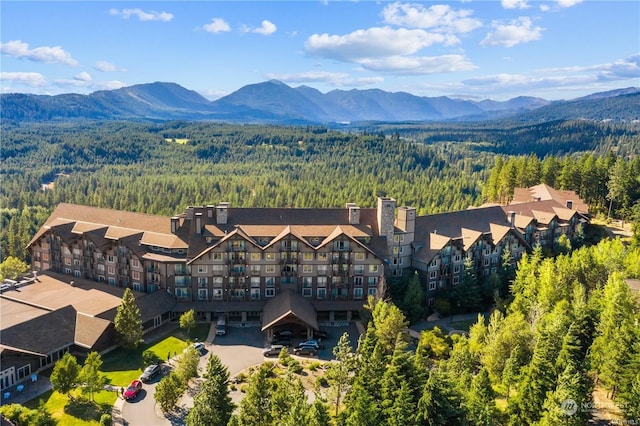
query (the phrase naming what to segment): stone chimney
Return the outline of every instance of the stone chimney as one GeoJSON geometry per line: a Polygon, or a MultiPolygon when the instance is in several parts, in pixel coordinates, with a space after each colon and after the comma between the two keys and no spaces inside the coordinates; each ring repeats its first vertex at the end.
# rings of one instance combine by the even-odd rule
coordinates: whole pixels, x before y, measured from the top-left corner
{"type": "Polygon", "coordinates": [[[347,202],[346,207],[348,209],[349,219],[349,224],[356,225],[360,224],[360,208],[354,203],[348,203],[347,202]]]}
{"type": "Polygon", "coordinates": [[[416,209],[412,207],[403,206],[398,208],[397,227],[408,233],[412,233],[415,232],[416,209]]]}
{"type": "Polygon", "coordinates": [[[221,224],[227,224],[228,216],[228,211],[229,203],[227,202],[220,202],[217,207],[216,210],[216,223],[220,225],[221,224]]]}
{"type": "Polygon", "coordinates": [[[202,214],[201,212],[197,212],[196,214],[195,212],[195,224],[196,230],[195,228],[196,234],[201,234],[202,232],[202,214]]]}
{"type": "Polygon", "coordinates": [[[171,233],[175,234],[177,231],[179,227],[179,217],[175,216],[173,217],[171,217],[171,233]]]}
{"type": "Polygon", "coordinates": [[[512,228],[516,227],[515,226],[515,218],[516,214],[515,211],[509,211],[508,213],[507,220],[511,227],[512,228]]]}
{"type": "Polygon", "coordinates": [[[213,213],[215,209],[215,206],[213,205],[207,205],[206,207],[207,213],[207,217],[210,219],[214,218],[213,217],[213,213]]]}
{"type": "Polygon", "coordinates": [[[573,205],[573,201],[572,200],[568,200],[567,199],[566,204],[567,209],[572,209],[573,205]]]}
{"type": "Polygon", "coordinates": [[[388,197],[378,197],[377,210],[378,232],[380,236],[384,236],[386,237],[389,250],[391,251],[393,244],[396,200],[388,197]]]}

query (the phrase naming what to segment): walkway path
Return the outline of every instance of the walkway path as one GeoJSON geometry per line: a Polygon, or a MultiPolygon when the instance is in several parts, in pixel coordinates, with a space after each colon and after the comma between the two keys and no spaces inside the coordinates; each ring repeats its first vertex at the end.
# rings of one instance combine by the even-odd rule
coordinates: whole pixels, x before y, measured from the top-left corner
{"type": "Polygon", "coordinates": [[[410,327],[409,332],[413,337],[418,337],[421,331],[432,329],[437,326],[445,333],[449,333],[456,328],[451,326],[452,324],[464,321],[476,320],[479,314],[483,315],[487,321],[491,313],[487,312],[481,312],[477,313],[460,314],[442,318],[440,318],[435,314],[431,316],[426,320],[420,322],[410,327]]]}

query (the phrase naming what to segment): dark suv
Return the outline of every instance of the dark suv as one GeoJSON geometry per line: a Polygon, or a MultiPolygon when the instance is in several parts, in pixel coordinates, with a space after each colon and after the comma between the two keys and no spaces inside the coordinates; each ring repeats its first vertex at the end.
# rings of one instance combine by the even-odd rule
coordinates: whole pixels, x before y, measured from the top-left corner
{"type": "Polygon", "coordinates": [[[286,347],[282,345],[272,345],[271,347],[266,349],[263,353],[263,356],[268,357],[275,356],[279,356],[280,353],[283,347],[286,347]]]}
{"type": "Polygon", "coordinates": [[[158,364],[153,364],[147,367],[146,367],[141,376],[140,375],[140,380],[145,383],[149,382],[150,381],[161,372],[161,366],[158,364]]]}
{"type": "Polygon", "coordinates": [[[296,355],[301,355],[314,356],[317,354],[317,350],[315,347],[311,346],[300,346],[293,349],[293,353],[296,355]]]}

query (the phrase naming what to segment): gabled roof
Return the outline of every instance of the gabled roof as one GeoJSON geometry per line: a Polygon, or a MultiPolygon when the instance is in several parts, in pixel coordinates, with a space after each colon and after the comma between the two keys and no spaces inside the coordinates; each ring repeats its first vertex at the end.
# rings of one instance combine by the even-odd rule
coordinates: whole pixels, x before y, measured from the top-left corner
{"type": "Polygon", "coordinates": [[[284,291],[268,301],[264,306],[263,311],[262,332],[286,320],[297,319],[315,330],[318,330],[316,311],[311,301],[292,291],[284,291]]]}
{"type": "Polygon", "coordinates": [[[143,234],[141,241],[145,244],[171,248],[187,248],[187,243],[171,232],[171,223],[169,217],[129,212],[118,210],[77,205],[73,204],[60,203],[45,223],[30,241],[29,246],[37,240],[49,230],[55,229],[56,234],[66,241],[86,232],[92,232],[102,228],[107,228],[104,234],[104,238],[115,240],[138,234],[143,234]]]}
{"type": "Polygon", "coordinates": [[[552,200],[556,202],[561,206],[566,208],[569,201],[572,205],[572,210],[575,210],[582,214],[588,214],[588,204],[583,201],[577,194],[576,192],[568,190],[557,190],[545,184],[541,184],[527,188],[515,188],[512,204],[526,203],[536,201],[543,201],[552,200]]]}

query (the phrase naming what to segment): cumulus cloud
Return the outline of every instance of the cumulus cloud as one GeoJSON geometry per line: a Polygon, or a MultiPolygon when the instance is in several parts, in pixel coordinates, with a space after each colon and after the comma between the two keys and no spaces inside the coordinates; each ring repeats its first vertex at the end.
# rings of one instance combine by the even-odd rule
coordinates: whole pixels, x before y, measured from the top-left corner
{"type": "Polygon", "coordinates": [[[555,0],[556,3],[561,7],[565,7],[565,8],[574,6],[582,2],[584,0],[555,0]]]}
{"type": "Polygon", "coordinates": [[[78,65],[78,62],[72,58],[71,54],[59,46],[49,47],[46,46],[30,49],[28,44],[19,40],[13,40],[8,42],[0,44],[0,53],[17,58],[30,60],[35,62],[50,63],[61,63],[72,66],[78,65]]]}
{"type": "Polygon", "coordinates": [[[207,32],[214,33],[227,32],[231,30],[230,26],[224,19],[220,18],[213,18],[211,22],[208,24],[203,25],[203,29],[207,32]]]}
{"type": "Polygon", "coordinates": [[[116,65],[106,61],[97,61],[94,65],[94,69],[101,72],[111,72],[122,71],[126,71],[126,69],[121,68],[116,66],[116,65]]]}
{"type": "Polygon", "coordinates": [[[425,75],[439,73],[465,71],[474,69],[477,67],[462,55],[451,54],[432,57],[426,57],[398,56],[375,59],[366,59],[359,62],[362,67],[374,71],[401,74],[425,75]]]}
{"type": "Polygon", "coordinates": [[[346,86],[356,87],[361,86],[367,86],[379,84],[385,80],[381,77],[354,77],[347,73],[320,71],[307,71],[309,72],[277,74],[268,74],[266,78],[282,81],[286,83],[293,84],[322,83],[326,83],[335,87],[346,86]]]}
{"type": "Polygon", "coordinates": [[[277,29],[276,25],[271,22],[267,20],[263,20],[260,27],[253,29],[252,32],[264,35],[269,35],[275,33],[277,29]]]}
{"type": "Polygon", "coordinates": [[[92,80],[90,76],[82,75],[87,73],[81,73],[70,79],[59,79],[54,81],[54,85],[64,90],[72,90],[83,89],[90,92],[98,90],[112,90],[121,88],[126,86],[125,83],[118,81],[102,81],[92,80]],[[84,79],[88,76],[90,79],[84,79]]]}
{"type": "Polygon", "coordinates": [[[43,75],[39,73],[33,72],[0,72],[0,79],[3,83],[10,82],[23,84],[32,87],[42,87],[48,85],[43,75]]]}
{"type": "Polygon", "coordinates": [[[140,21],[158,21],[167,22],[172,20],[174,16],[170,13],[166,12],[162,12],[150,11],[146,12],[138,8],[132,9],[125,9],[119,10],[114,8],[110,10],[110,14],[113,15],[122,17],[124,19],[128,19],[133,16],[133,17],[137,17],[140,21]]]}
{"type": "Polygon", "coordinates": [[[500,21],[495,21],[491,24],[493,29],[481,42],[482,45],[495,45],[508,47],[512,47],[518,44],[541,39],[543,28],[534,25],[530,18],[526,17],[521,17],[516,20],[511,21],[507,23],[500,21]]]}
{"type": "Polygon", "coordinates": [[[508,9],[525,9],[530,7],[527,1],[528,0],[501,0],[501,4],[503,8],[508,9]]]}
{"type": "Polygon", "coordinates": [[[80,72],[80,73],[74,76],[74,80],[86,82],[88,82],[92,81],[92,78],[90,74],[86,72],[80,72]]]}
{"type": "Polygon", "coordinates": [[[399,26],[426,29],[438,32],[453,33],[466,33],[482,26],[481,21],[471,17],[474,11],[468,10],[454,10],[448,5],[436,5],[426,8],[420,4],[413,4],[393,3],[385,7],[382,13],[385,23],[399,26]]]}
{"type": "Polygon", "coordinates": [[[395,29],[388,27],[375,27],[364,30],[358,30],[345,35],[314,34],[308,38],[305,44],[306,50],[311,54],[347,62],[359,62],[364,59],[413,54],[424,48],[437,43],[444,43],[450,41],[445,35],[432,33],[417,29],[412,30],[403,28],[395,29]]]}

